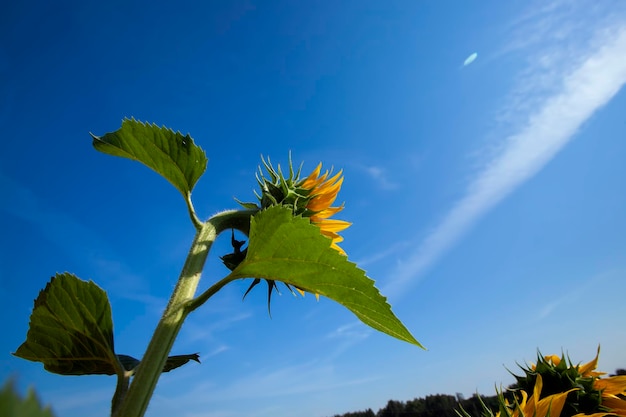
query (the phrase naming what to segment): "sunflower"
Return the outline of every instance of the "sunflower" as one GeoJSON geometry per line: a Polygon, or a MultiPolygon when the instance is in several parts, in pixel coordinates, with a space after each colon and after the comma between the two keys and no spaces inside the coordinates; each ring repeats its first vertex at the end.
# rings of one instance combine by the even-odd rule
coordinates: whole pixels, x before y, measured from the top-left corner
{"type": "Polygon", "coordinates": [[[260,167],[257,176],[257,180],[261,189],[261,194],[256,194],[260,204],[244,203],[244,207],[263,209],[276,205],[291,208],[294,216],[308,217],[311,223],[319,227],[321,234],[331,239],[331,247],[345,256],[345,251],[337,245],[344,239],[337,233],[349,227],[351,223],[341,220],[329,219],[335,214],[343,210],[343,205],[336,207],[332,207],[341,188],[343,181],[343,172],[339,171],[334,177],[328,170],[320,176],[322,166],[321,162],[304,180],[300,178],[301,168],[295,173],[291,160],[289,162],[289,175],[285,176],[280,167],[274,168],[269,159],[262,159],[268,177],[266,177],[260,167]]]}
{"type": "MultiPolygon", "coordinates": [[[[328,170],[321,175],[322,164],[321,163],[304,179],[300,178],[301,167],[295,172],[290,157],[288,176],[282,172],[280,165],[275,168],[269,159],[262,158],[265,173],[260,166],[256,177],[261,190],[260,194],[256,193],[259,203],[239,203],[247,209],[259,210],[278,205],[292,209],[293,216],[301,216],[309,219],[311,223],[319,228],[321,234],[330,239],[330,246],[342,255],[346,255],[345,251],[337,244],[344,239],[338,234],[352,224],[342,220],[329,219],[335,214],[343,210],[343,206],[332,207],[342,186],[343,180],[343,171],[339,172],[333,176],[328,170]]],[[[235,241],[233,236],[233,246],[235,253],[222,257],[223,261],[229,261],[227,266],[232,269],[238,264],[231,261],[235,258],[241,260],[245,257],[246,250],[240,250],[240,242],[235,241]],[[235,247],[235,242],[239,243],[239,247],[235,247]]],[[[275,281],[266,279],[268,286],[268,309],[271,299],[271,295],[274,290],[278,291],[275,281]]],[[[250,290],[260,283],[260,279],[255,279],[244,295],[247,295],[250,290]]],[[[304,291],[294,286],[299,293],[304,295],[304,291]]],[[[288,289],[293,293],[292,286],[285,283],[288,289]]]]}
{"type": "MultiPolygon", "coordinates": [[[[538,355],[537,364],[522,368],[524,375],[514,375],[518,382],[512,387],[516,394],[512,403],[503,396],[502,392],[498,392],[500,411],[495,414],[483,403],[483,415],[493,417],[581,417],[600,417],[611,416],[626,417],[626,375],[603,377],[606,373],[596,371],[600,350],[599,346],[596,357],[588,363],[575,365],[564,355],[538,355]],[[527,393],[533,391],[529,399],[527,393]]],[[[462,413],[457,414],[467,417],[472,417],[461,407],[462,413]]]]}

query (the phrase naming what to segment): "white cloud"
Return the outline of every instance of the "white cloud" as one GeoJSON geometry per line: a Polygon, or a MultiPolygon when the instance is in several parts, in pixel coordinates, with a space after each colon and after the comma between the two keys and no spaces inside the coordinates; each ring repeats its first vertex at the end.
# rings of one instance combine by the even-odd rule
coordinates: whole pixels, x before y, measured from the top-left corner
{"type": "MultiPolygon", "coordinates": [[[[526,67],[522,72],[520,82],[525,86],[515,89],[506,110],[508,122],[514,127],[513,134],[508,134],[502,146],[470,183],[465,194],[452,208],[437,227],[430,233],[410,258],[401,264],[393,282],[382,292],[392,296],[402,293],[404,287],[412,282],[434,263],[472,227],[480,217],[519,186],[538,172],[569,142],[584,123],[599,109],[613,98],[626,81],[626,18],[611,27],[597,26],[593,33],[588,33],[591,40],[574,49],[573,42],[551,34],[547,27],[556,25],[566,34],[572,32],[564,27],[578,27],[558,14],[562,9],[559,2],[555,7],[543,9],[544,17],[537,23],[525,28],[531,34],[538,24],[543,28],[539,33],[550,34],[549,45],[533,51],[526,67]],[[557,13],[556,17],[545,13],[557,13]]],[[[536,49],[538,40],[515,48],[532,46],[536,49]]]]}
{"type": "Polygon", "coordinates": [[[389,179],[388,175],[385,169],[381,167],[377,166],[370,166],[365,169],[368,175],[374,180],[378,187],[384,190],[390,190],[397,189],[398,185],[389,179]]]}
{"type": "Polygon", "coordinates": [[[352,155],[352,167],[368,176],[372,185],[379,189],[387,191],[398,189],[399,185],[390,178],[386,168],[378,165],[367,164],[362,162],[353,162],[357,159],[355,155],[352,155]]]}

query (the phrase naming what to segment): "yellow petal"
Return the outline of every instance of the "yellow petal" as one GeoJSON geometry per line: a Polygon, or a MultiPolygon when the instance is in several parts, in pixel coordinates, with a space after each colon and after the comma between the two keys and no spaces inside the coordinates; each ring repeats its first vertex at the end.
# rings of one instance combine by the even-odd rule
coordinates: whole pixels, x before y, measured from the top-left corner
{"type": "Polygon", "coordinates": [[[341,181],[331,187],[315,188],[313,196],[307,204],[307,209],[314,211],[321,211],[330,207],[334,202],[340,189],[342,181],[341,181]]]}
{"type": "Polygon", "coordinates": [[[342,255],[347,256],[346,252],[343,249],[333,242],[332,244],[331,242],[331,248],[335,249],[338,252],[342,255]]]}
{"type": "Polygon", "coordinates": [[[307,203],[306,208],[313,212],[320,212],[328,208],[334,203],[335,197],[331,198],[325,197],[326,198],[319,197],[321,198],[313,198],[307,203]]]}
{"type": "Polygon", "coordinates": [[[602,406],[609,408],[613,414],[620,416],[626,416],[626,400],[621,399],[617,397],[609,396],[611,397],[602,397],[602,406]]]}
{"type": "Polygon", "coordinates": [[[314,214],[311,218],[323,219],[331,217],[335,214],[343,210],[343,204],[342,206],[336,207],[330,207],[319,212],[314,214]]]}
{"type": "Polygon", "coordinates": [[[534,399],[534,403],[537,404],[538,400],[540,397],[543,386],[543,382],[541,374],[537,374],[536,381],[533,390],[533,394],[530,399],[534,399]]]}
{"type": "MultiPolygon", "coordinates": [[[[296,290],[304,297],[306,293],[305,291],[301,289],[296,287],[296,290]]],[[[317,301],[319,301],[319,294],[315,293],[314,294],[315,296],[317,301]]]]}
{"type": "Polygon", "coordinates": [[[593,376],[592,371],[596,369],[599,357],[600,350],[600,346],[598,346],[596,357],[591,361],[584,365],[580,367],[579,368],[579,373],[584,377],[593,376]]]}
{"type": "Polygon", "coordinates": [[[321,194],[317,194],[309,200],[306,207],[310,210],[318,212],[328,208],[335,202],[337,195],[338,189],[337,192],[331,193],[321,194]]]}
{"type": "Polygon", "coordinates": [[[560,393],[551,395],[545,398],[540,401],[537,410],[537,416],[545,417],[549,410],[550,414],[550,417],[559,417],[561,413],[568,395],[570,392],[578,390],[578,388],[576,388],[560,393]]]}
{"type": "Polygon", "coordinates": [[[549,355],[544,357],[544,358],[547,362],[551,362],[554,366],[558,366],[559,365],[561,360],[559,356],[552,354],[554,355],[549,355]]]}
{"type": "Polygon", "coordinates": [[[626,375],[619,375],[621,376],[616,376],[605,378],[595,380],[593,385],[595,389],[602,391],[603,396],[605,394],[609,395],[626,394],[626,375]]]}
{"type": "MultiPolygon", "coordinates": [[[[520,404],[519,402],[519,406],[518,408],[523,410],[526,409],[527,405],[528,395],[524,390],[521,390],[522,400],[520,404]]],[[[516,410],[516,413],[518,413],[518,410],[516,410]]]]}
{"type": "Polygon", "coordinates": [[[347,229],[352,223],[340,220],[336,220],[324,219],[319,224],[320,229],[324,231],[328,231],[337,232],[347,229]]]}
{"type": "Polygon", "coordinates": [[[311,188],[311,185],[313,185],[316,183],[316,179],[319,175],[322,165],[321,161],[318,165],[310,175],[303,181],[302,186],[302,187],[307,188],[311,188]]]}
{"type": "Polygon", "coordinates": [[[343,182],[343,171],[340,171],[332,177],[328,179],[329,171],[326,171],[320,178],[321,167],[320,163],[316,168],[299,186],[310,190],[309,199],[305,207],[311,212],[309,216],[311,223],[317,225],[323,235],[331,239],[331,247],[345,256],[345,252],[336,244],[344,239],[336,233],[344,230],[352,224],[345,221],[328,219],[343,209],[343,205],[339,207],[331,207],[335,200],[343,182]]]}

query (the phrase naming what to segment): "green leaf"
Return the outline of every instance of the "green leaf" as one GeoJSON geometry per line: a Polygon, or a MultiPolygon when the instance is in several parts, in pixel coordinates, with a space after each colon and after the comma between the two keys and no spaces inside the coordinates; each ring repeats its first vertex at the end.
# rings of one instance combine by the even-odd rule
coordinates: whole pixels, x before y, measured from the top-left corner
{"type": "Polygon", "coordinates": [[[163,372],[168,372],[186,364],[191,360],[195,361],[200,363],[199,356],[198,354],[189,354],[185,355],[179,355],[169,356],[164,367],[163,372]]]}
{"type": "Polygon", "coordinates": [[[30,321],[26,340],[13,355],[32,361],[42,362],[45,369],[51,372],[64,375],[105,374],[116,374],[120,364],[114,352],[113,327],[110,304],[105,292],[91,281],[86,282],[69,273],[62,273],[52,278],[36,299],[30,321]]]}
{"type": "Polygon", "coordinates": [[[93,145],[97,150],[110,155],[123,157],[139,161],[161,175],[177,188],[183,195],[187,199],[197,181],[206,169],[207,159],[205,153],[199,146],[195,145],[193,140],[189,135],[183,136],[180,132],[176,132],[164,127],[159,127],[155,124],[145,124],[134,119],[124,119],[121,128],[114,132],[108,133],[101,137],[93,135],[93,145]]]}
{"type": "Polygon", "coordinates": [[[42,408],[42,407],[33,389],[29,389],[26,397],[22,399],[16,390],[14,381],[10,379],[5,384],[0,393],[0,416],[15,417],[53,417],[54,415],[48,406],[42,408]]]}
{"type": "MultiPolygon", "coordinates": [[[[162,372],[168,372],[186,364],[191,360],[195,361],[200,363],[199,356],[196,352],[196,354],[179,355],[169,356],[167,359],[162,372]]],[[[120,361],[126,371],[132,371],[133,375],[137,367],[139,366],[140,362],[139,360],[133,357],[126,355],[117,355],[120,361]]]]}
{"type": "Polygon", "coordinates": [[[368,278],[363,271],[345,257],[330,247],[331,240],[321,234],[318,227],[311,224],[309,219],[298,216],[294,217],[290,209],[280,206],[273,206],[252,216],[247,256],[231,274],[236,278],[260,278],[283,282],[309,292],[325,296],[343,305],[355,314],[361,321],[375,329],[404,341],[423,347],[410,333],[394,314],[386,300],[374,285],[374,281],[368,278]]]}

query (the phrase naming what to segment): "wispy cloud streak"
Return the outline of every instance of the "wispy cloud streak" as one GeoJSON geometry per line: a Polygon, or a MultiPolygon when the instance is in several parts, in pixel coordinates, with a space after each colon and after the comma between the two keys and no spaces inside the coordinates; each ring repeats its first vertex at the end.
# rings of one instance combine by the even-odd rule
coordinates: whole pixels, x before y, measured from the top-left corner
{"type": "MultiPolygon", "coordinates": [[[[519,186],[538,172],[571,140],[582,124],[616,95],[626,81],[626,25],[622,24],[601,30],[587,47],[593,51],[577,51],[576,59],[569,62],[569,71],[556,61],[552,61],[551,78],[558,74],[561,81],[559,88],[549,88],[549,94],[538,85],[537,91],[525,91],[526,99],[520,100],[519,94],[512,100],[518,105],[508,108],[508,112],[527,107],[523,103],[534,102],[537,110],[518,113],[517,117],[518,125],[515,132],[507,137],[501,150],[485,166],[471,182],[464,196],[458,201],[434,230],[422,243],[412,257],[400,265],[395,281],[385,288],[384,292],[392,296],[399,294],[412,282],[431,266],[471,228],[479,218],[519,186]]],[[[549,53],[543,50],[541,67],[534,67],[538,75],[545,74],[549,53]]],[[[526,71],[524,80],[533,72],[526,71]]]]}

